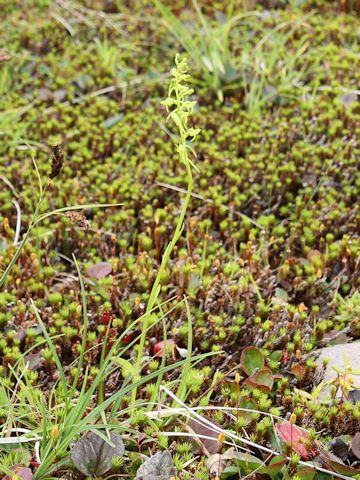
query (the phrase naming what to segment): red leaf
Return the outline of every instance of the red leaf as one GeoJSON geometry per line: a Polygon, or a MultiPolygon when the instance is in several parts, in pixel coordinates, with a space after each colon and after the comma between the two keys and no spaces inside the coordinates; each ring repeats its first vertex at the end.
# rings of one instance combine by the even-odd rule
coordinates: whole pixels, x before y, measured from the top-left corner
{"type": "Polygon", "coordinates": [[[283,466],[287,463],[287,459],[285,455],[280,455],[272,458],[268,464],[264,465],[259,471],[261,473],[267,474],[273,478],[277,473],[279,473],[283,466]]]}
{"type": "Polygon", "coordinates": [[[280,360],[280,363],[284,364],[287,363],[287,362],[289,358],[289,353],[288,351],[284,351],[280,360]]]}
{"type": "Polygon", "coordinates": [[[112,272],[112,265],[108,262],[101,262],[96,264],[95,264],[91,267],[88,270],[88,275],[96,279],[100,279],[108,275],[112,272]]]}
{"type": "Polygon", "coordinates": [[[1,48],[0,51],[0,62],[3,62],[11,60],[12,56],[11,55],[5,48],[1,48]]]}
{"type": "MultiPolygon", "coordinates": [[[[238,405],[239,409],[243,409],[252,410],[257,409],[258,406],[254,399],[253,399],[249,396],[243,396],[238,403],[238,405]]],[[[252,420],[252,412],[244,411],[240,410],[238,414],[238,416],[243,418],[245,421],[247,426],[252,420]]]]}
{"type": "MultiPolygon", "coordinates": [[[[157,357],[162,358],[164,353],[165,342],[163,341],[159,341],[161,342],[156,343],[153,348],[155,356],[157,357]]],[[[176,345],[174,340],[170,339],[169,338],[166,342],[166,352],[171,353],[173,353],[176,345]]]]}
{"type": "Polygon", "coordinates": [[[310,446],[309,434],[305,431],[294,425],[289,422],[285,422],[276,425],[276,430],[280,438],[286,443],[303,458],[308,461],[316,455],[315,449],[310,446]]]}
{"type": "Polygon", "coordinates": [[[44,359],[42,356],[43,355],[39,352],[35,353],[29,353],[29,354],[25,356],[25,361],[28,365],[30,369],[31,370],[35,370],[41,367],[42,367],[44,359]]]}
{"type": "Polygon", "coordinates": [[[137,333],[136,331],[130,331],[121,341],[122,344],[128,344],[136,337],[137,333]]]}
{"type": "Polygon", "coordinates": [[[110,328],[109,331],[109,338],[111,339],[117,337],[118,333],[116,328],[110,328]]]}
{"type": "Polygon", "coordinates": [[[107,311],[104,311],[102,315],[101,322],[104,325],[108,325],[110,321],[111,318],[110,313],[110,312],[106,310],[107,311]]]}
{"type": "Polygon", "coordinates": [[[270,368],[264,367],[256,372],[256,373],[250,376],[245,382],[248,387],[252,390],[256,388],[269,394],[273,386],[273,381],[274,381],[272,372],[270,368]]]}
{"type": "Polygon", "coordinates": [[[291,368],[291,372],[294,374],[297,379],[297,380],[301,381],[304,377],[305,372],[305,368],[304,366],[297,363],[291,368]]]}
{"type": "Polygon", "coordinates": [[[14,476],[10,477],[11,476],[7,475],[2,479],[5,480],[12,480],[15,476],[22,480],[31,480],[33,479],[33,475],[31,469],[23,466],[21,465],[15,465],[10,469],[14,472],[14,476]]]}

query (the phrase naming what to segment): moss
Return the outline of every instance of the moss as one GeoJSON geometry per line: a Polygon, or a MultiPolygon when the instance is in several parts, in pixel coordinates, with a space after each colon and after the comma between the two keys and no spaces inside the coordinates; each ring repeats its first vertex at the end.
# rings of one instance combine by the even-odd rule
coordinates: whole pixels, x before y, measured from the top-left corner
{"type": "MultiPolygon", "coordinates": [[[[293,387],[308,388],[315,365],[301,358],[316,348],[329,330],[350,327],[352,338],[359,338],[357,261],[360,251],[358,232],[360,178],[358,170],[359,104],[348,96],[360,84],[357,31],[360,24],[347,1],[345,16],[338,15],[322,0],[304,2],[300,9],[280,1],[271,15],[262,13],[265,2],[257,2],[259,17],[234,30],[230,40],[231,55],[239,56],[253,51],[262,33],[289,21],[298,26],[272,34],[273,42],[279,41],[278,61],[271,65],[272,45],[267,41],[257,55],[267,68],[266,84],[261,87],[260,72],[253,61],[235,90],[222,82],[224,101],[219,101],[192,62],[200,94],[195,123],[203,129],[197,148],[199,168],[192,201],[182,237],[161,280],[161,294],[164,318],[180,349],[186,349],[188,340],[187,314],[180,301],[187,294],[193,322],[193,348],[195,352],[224,352],[236,365],[244,346],[253,344],[267,351],[268,364],[273,372],[289,369],[296,361],[304,364],[307,379],[303,386],[295,379],[278,379],[269,398],[255,390],[249,394],[261,411],[294,411],[298,420],[330,431],[334,426],[324,423],[316,405],[301,406],[293,394],[293,387]],[[248,93],[251,84],[260,96],[256,104],[248,93]],[[287,62],[300,51],[294,67],[287,62]],[[271,355],[279,351],[284,354],[279,358],[271,355]]],[[[168,71],[169,60],[180,47],[161,23],[150,2],[112,2],[126,21],[120,29],[106,16],[95,13],[106,4],[98,0],[86,10],[92,27],[77,21],[73,37],[49,11],[50,2],[28,2],[26,11],[18,9],[17,2],[0,2],[3,25],[1,36],[14,58],[1,69],[0,164],[0,272],[4,269],[15,250],[13,245],[17,216],[12,202],[16,191],[22,214],[22,232],[35,208],[37,187],[31,156],[36,159],[42,179],[48,178],[52,142],[63,142],[66,160],[60,177],[49,186],[44,210],[80,203],[122,202],[121,208],[84,210],[89,230],[56,216],[39,226],[0,293],[0,345],[3,378],[23,351],[42,341],[29,302],[33,299],[55,341],[62,364],[70,366],[81,347],[82,312],[75,271],[69,259],[74,252],[84,271],[90,329],[87,335],[87,360],[95,376],[99,353],[98,342],[108,328],[101,321],[104,310],[110,311],[114,338],[143,313],[161,255],[170,240],[187,182],[171,146],[172,126],[164,127],[164,112],[157,106],[165,88],[162,72],[168,71]],[[108,260],[113,266],[112,275],[96,281],[85,276],[88,265],[108,260]],[[96,91],[109,87],[102,95],[96,91]]],[[[213,372],[190,371],[187,385],[193,402],[208,385],[213,372]]],[[[235,407],[239,394],[222,379],[209,401],[224,398],[235,407]]],[[[218,26],[216,12],[225,10],[225,2],[201,2],[205,14],[218,26]]],[[[196,22],[185,1],[172,2],[171,9],[184,21],[196,22]]],[[[250,423],[249,432],[262,441],[267,442],[267,422],[260,415],[258,424],[250,423]]],[[[156,314],[151,318],[147,353],[161,334],[156,314]]],[[[353,429],[354,420],[340,420],[337,430],[353,429]]],[[[155,373],[161,363],[151,359],[145,368],[155,373]]],[[[48,352],[42,352],[48,372],[54,367],[48,352]]],[[[200,466],[194,468],[194,477],[206,477],[200,466]]],[[[182,465],[186,451],[179,449],[178,465],[182,465]]],[[[71,23],[70,13],[61,11],[60,17],[71,23]]],[[[238,419],[239,428],[247,427],[246,420],[238,419]]],[[[144,396],[154,392],[154,386],[148,386],[144,396]]],[[[143,423],[140,417],[133,426],[143,423]]]]}

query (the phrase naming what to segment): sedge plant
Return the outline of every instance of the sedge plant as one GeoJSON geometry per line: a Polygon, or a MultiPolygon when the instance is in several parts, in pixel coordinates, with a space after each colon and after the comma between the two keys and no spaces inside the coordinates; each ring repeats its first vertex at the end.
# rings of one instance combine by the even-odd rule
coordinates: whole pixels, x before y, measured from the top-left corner
{"type": "Polygon", "coordinates": [[[47,191],[50,187],[52,182],[60,173],[64,160],[63,154],[59,151],[59,146],[56,146],[57,152],[53,154],[52,169],[50,175],[45,185],[44,185],[36,162],[34,158],[32,158],[38,181],[38,200],[34,212],[31,217],[28,227],[17,247],[15,252],[4,271],[0,275],[0,289],[3,287],[12,268],[19,258],[23,250],[25,245],[29,240],[34,229],[45,220],[53,216],[60,215],[64,215],[70,212],[75,212],[80,210],[111,207],[122,205],[120,203],[110,204],[97,204],[75,205],[56,209],[46,212],[42,212],[42,208],[45,200],[47,191]]]}

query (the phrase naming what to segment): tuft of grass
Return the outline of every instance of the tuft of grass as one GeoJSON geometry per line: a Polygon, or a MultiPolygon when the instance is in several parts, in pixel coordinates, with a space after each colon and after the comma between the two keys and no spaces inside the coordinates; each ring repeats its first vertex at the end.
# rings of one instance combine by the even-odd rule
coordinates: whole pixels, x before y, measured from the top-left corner
{"type": "MultiPolygon", "coordinates": [[[[33,385],[31,374],[26,363],[25,357],[29,352],[25,352],[11,369],[12,374],[16,382],[12,389],[2,381],[0,392],[2,400],[2,407],[8,410],[7,420],[1,427],[2,437],[12,428],[22,425],[30,431],[31,438],[40,437],[38,452],[40,463],[34,474],[34,479],[44,479],[69,466],[69,456],[71,443],[86,431],[92,431],[108,442],[106,432],[111,430],[119,432],[133,432],[125,419],[129,410],[119,408],[122,399],[127,397],[132,391],[166,373],[181,367],[188,363],[188,358],[160,368],[156,371],[142,377],[136,376],[129,382],[125,382],[117,392],[106,398],[97,396],[95,392],[100,392],[104,383],[109,376],[121,368],[122,363],[118,361],[130,350],[139,339],[138,337],[125,347],[121,347],[121,342],[135,326],[143,321],[141,317],[126,328],[106,354],[102,354],[97,373],[93,380],[89,383],[89,367],[85,368],[82,380],[82,387],[78,389],[78,374],[70,384],[68,377],[68,369],[62,365],[53,340],[48,333],[34,302],[32,308],[44,335],[43,342],[51,353],[59,375],[59,380],[47,394],[33,385]],[[122,419],[120,423],[117,418],[122,419]]],[[[87,321],[86,301],[83,281],[79,270],[78,270],[82,295],[84,325],[83,334],[86,339],[87,321]]],[[[77,371],[81,371],[87,351],[84,344],[76,363],[77,371]]],[[[191,360],[195,364],[210,354],[194,356],[191,360]]],[[[106,352],[106,340],[101,347],[106,352]]],[[[37,344],[32,350],[41,346],[37,344]]],[[[26,434],[22,439],[27,439],[26,434]]],[[[9,473],[5,468],[4,473],[9,473]]]]}
{"type": "Polygon", "coordinates": [[[249,17],[260,15],[256,12],[247,12],[233,16],[221,22],[214,23],[209,21],[202,12],[197,0],[191,0],[197,16],[190,29],[178,18],[172,13],[170,8],[166,6],[159,0],[153,0],[154,4],[161,14],[167,27],[187,53],[196,66],[202,82],[208,89],[216,93],[218,99],[222,102],[224,99],[224,91],[227,89],[234,89],[241,84],[241,76],[235,67],[235,59],[231,49],[231,33],[233,28],[240,22],[249,17]]]}

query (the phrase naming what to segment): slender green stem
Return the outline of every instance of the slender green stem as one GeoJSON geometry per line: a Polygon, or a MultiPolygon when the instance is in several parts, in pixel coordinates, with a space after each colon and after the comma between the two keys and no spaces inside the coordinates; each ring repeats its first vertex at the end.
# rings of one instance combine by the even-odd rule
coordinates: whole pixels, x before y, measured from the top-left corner
{"type": "Polygon", "coordinates": [[[20,256],[23,249],[30,235],[33,228],[37,222],[39,214],[40,209],[44,198],[44,192],[42,192],[38,202],[37,206],[33,215],[29,226],[26,232],[15,253],[5,270],[1,276],[0,281],[0,288],[2,288],[13,266],[16,262],[20,256]]]}
{"type": "MultiPolygon", "coordinates": [[[[161,263],[152,287],[149,298],[142,326],[142,330],[136,358],[135,368],[138,376],[141,371],[141,363],[146,339],[146,335],[149,325],[150,313],[158,300],[161,290],[161,280],[168,264],[173,250],[183,231],[185,217],[190,201],[193,189],[192,163],[188,155],[194,152],[188,143],[188,138],[196,139],[195,138],[201,130],[188,127],[188,119],[194,108],[196,102],[186,100],[187,96],[192,94],[193,90],[187,87],[184,83],[190,81],[186,59],[180,60],[178,54],[175,59],[176,68],[172,69],[171,73],[173,77],[170,82],[168,98],[163,103],[170,112],[169,116],[174,122],[178,129],[180,138],[177,147],[177,151],[179,155],[181,164],[185,165],[187,184],[187,188],[186,193],[174,233],[170,242],[166,248],[162,257],[161,263]]],[[[135,410],[135,404],[137,392],[136,386],[131,393],[131,401],[130,406],[132,415],[135,410]]]]}
{"type": "MultiPolygon", "coordinates": [[[[172,252],[177,242],[181,235],[183,228],[185,216],[189,205],[193,188],[193,178],[190,163],[186,151],[181,151],[180,155],[186,166],[187,179],[187,191],[176,227],[174,234],[163,255],[161,264],[152,287],[143,322],[141,335],[138,350],[135,368],[138,373],[140,372],[141,364],[148,326],[149,322],[150,314],[157,300],[161,287],[160,282],[170,258],[172,252]]],[[[133,412],[137,393],[136,388],[134,388],[131,395],[131,411],[133,412]]]]}

